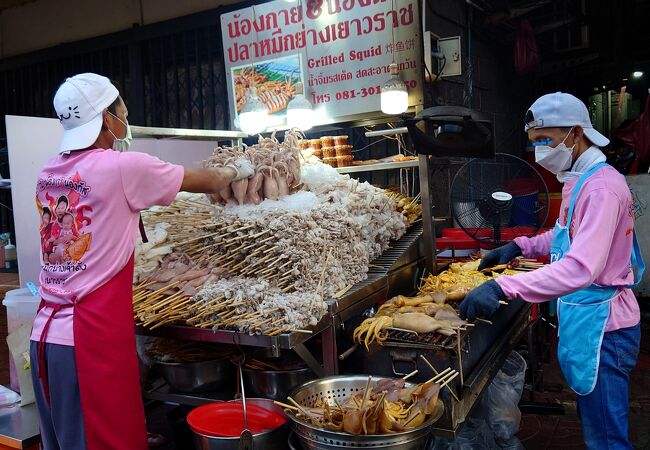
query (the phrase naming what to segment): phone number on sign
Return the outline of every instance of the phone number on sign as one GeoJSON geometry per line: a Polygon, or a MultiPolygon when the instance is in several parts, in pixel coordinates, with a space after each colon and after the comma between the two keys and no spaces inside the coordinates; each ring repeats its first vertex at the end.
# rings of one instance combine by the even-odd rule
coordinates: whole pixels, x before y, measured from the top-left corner
{"type": "MultiPolygon", "coordinates": [[[[334,98],[337,100],[344,100],[353,99],[358,97],[363,98],[373,95],[377,95],[381,93],[381,86],[375,86],[371,87],[365,87],[355,90],[347,90],[334,93],[334,98]]],[[[407,88],[413,89],[417,86],[417,82],[414,80],[405,81],[407,88]]]]}

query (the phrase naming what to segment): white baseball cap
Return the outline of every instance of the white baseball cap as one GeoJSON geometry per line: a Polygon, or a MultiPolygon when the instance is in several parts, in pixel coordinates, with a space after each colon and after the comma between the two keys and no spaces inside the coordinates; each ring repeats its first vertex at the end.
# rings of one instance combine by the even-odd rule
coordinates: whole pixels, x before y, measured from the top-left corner
{"type": "Polygon", "coordinates": [[[534,128],[545,128],[568,127],[579,126],[583,128],[585,136],[595,145],[599,147],[603,147],[609,144],[610,140],[593,128],[587,108],[583,102],[574,96],[567,93],[557,92],[544,95],[535,101],[526,113],[525,120],[525,131],[534,128]]]}
{"type": "Polygon", "coordinates": [[[92,73],[82,73],[66,79],[58,89],[54,97],[53,102],[57,115],[64,129],[64,133],[58,153],[66,153],[71,151],[85,149],[95,142],[101,130],[103,120],[102,113],[119,97],[119,92],[108,78],[92,73]]]}

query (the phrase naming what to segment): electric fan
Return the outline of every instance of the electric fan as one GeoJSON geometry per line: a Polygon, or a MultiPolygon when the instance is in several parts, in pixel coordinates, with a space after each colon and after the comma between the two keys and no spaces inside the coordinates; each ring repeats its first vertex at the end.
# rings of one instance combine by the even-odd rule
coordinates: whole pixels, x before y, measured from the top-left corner
{"type": "Polygon", "coordinates": [[[470,236],[485,247],[494,248],[519,236],[531,236],[537,233],[547,219],[549,200],[548,190],[542,177],[532,166],[522,159],[510,154],[496,153],[494,160],[472,159],[460,168],[452,181],[450,199],[453,218],[457,224],[470,236]]]}

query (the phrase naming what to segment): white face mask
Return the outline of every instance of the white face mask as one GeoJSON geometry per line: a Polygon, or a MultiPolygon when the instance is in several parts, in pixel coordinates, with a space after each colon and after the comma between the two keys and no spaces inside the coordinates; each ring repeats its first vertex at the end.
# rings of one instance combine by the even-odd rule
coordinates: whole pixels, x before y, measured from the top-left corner
{"type": "Polygon", "coordinates": [[[115,134],[109,129],[108,130],[114,138],[112,148],[117,151],[124,152],[128,151],[133,139],[129,124],[124,122],[120,118],[108,111],[109,113],[123,124],[125,125],[126,129],[126,133],[124,138],[117,138],[115,134]]]}
{"type": "Polygon", "coordinates": [[[554,174],[567,170],[571,167],[573,150],[575,145],[569,148],[564,143],[573,129],[572,127],[571,129],[562,142],[555,147],[551,147],[547,145],[537,145],[535,148],[535,159],[537,163],[554,174]]]}

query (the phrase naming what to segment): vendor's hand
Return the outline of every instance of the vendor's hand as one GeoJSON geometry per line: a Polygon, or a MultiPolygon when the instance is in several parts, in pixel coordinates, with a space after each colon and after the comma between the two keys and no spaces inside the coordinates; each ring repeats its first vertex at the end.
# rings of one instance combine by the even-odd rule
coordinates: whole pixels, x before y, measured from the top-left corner
{"type": "Polygon", "coordinates": [[[503,291],[496,281],[490,280],[469,292],[461,303],[460,308],[460,315],[461,319],[474,320],[477,316],[488,318],[499,308],[499,301],[505,299],[506,297],[503,291]]]}
{"type": "Polygon", "coordinates": [[[244,157],[239,157],[234,161],[226,165],[226,166],[234,169],[236,173],[235,178],[234,176],[233,181],[237,181],[243,179],[251,177],[255,173],[255,169],[253,165],[249,160],[244,157]]]}
{"type": "Polygon", "coordinates": [[[510,243],[495,249],[489,252],[482,258],[478,268],[479,271],[491,267],[502,264],[506,264],[518,256],[522,254],[520,247],[514,242],[510,242],[510,243]]]}

